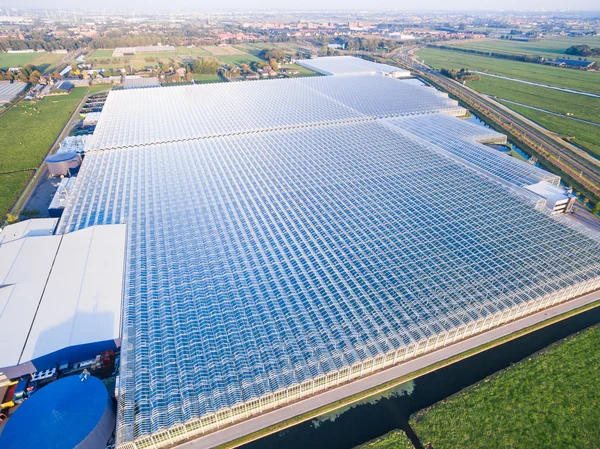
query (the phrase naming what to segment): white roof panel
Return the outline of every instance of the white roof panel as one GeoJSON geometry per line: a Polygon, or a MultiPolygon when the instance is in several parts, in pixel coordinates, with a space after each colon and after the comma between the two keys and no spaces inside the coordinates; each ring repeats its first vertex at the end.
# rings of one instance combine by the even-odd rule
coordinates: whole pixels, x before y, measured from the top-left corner
{"type": "Polygon", "coordinates": [[[0,283],[2,294],[2,302],[0,320],[0,349],[0,367],[12,366],[17,364],[26,343],[27,337],[37,310],[60,241],[62,236],[39,236],[41,237],[25,238],[2,244],[0,248],[0,283]]]}
{"type": "Polygon", "coordinates": [[[295,61],[300,65],[317,72],[326,75],[345,75],[368,74],[390,74],[394,73],[405,77],[410,76],[410,72],[403,69],[385,64],[376,63],[359,58],[350,56],[334,56],[330,57],[322,57],[311,59],[301,60],[295,61]]]}
{"type": "Polygon", "coordinates": [[[8,225],[0,231],[0,245],[23,237],[40,236],[52,235],[58,222],[58,218],[43,218],[39,219],[32,219],[19,222],[14,224],[8,225]]]}
{"type": "Polygon", "coordinates": [[[126,225],[92,227],[73,233],[64,235],[35,320],[22,356],[21,363],[67,347],[99,341],[113,340],[120,338],[120,317],[122,294],[126,225]]]}

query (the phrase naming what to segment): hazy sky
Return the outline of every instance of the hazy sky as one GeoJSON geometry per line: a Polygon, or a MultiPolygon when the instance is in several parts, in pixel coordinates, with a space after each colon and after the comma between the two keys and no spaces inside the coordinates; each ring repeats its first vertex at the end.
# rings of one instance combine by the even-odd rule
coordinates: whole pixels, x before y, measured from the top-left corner
{"type": "Polygon", "coordinates": [[[596,0],[450,0],[413,0],[409,1],[387,0],[307,0],[297,1],[275,0],[167,0],[55,0],[51,2],[44,0],[24,0],[17,2],[5,0],[0,0],[0,8],[10,7],[25,8],[74,8],[79,9],[84,7],[96,9],[101,8],[136,9],[146,8],[159,9],[186,9],[203,10],[226,9],[240,10],[261,9],[269,9],[273,8],[283,10],[311,9],[346,10],[350,9],[409,10],[488,10],[492,11],[505,10],[555,10],[559,9],[582,10],[600,10],[600,2],[596,0]]]}

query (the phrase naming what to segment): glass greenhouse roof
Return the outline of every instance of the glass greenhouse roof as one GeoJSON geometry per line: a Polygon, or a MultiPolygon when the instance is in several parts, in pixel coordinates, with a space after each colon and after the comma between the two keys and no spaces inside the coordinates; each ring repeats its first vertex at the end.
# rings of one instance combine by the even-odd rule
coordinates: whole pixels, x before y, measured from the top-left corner
{"type": "Polygon", "coordinates": [[[94,134],[86,143],[86,150],[118,148],[152,143],[181,141],[192,139],[330,123],[364,120],[376,117],[400,116],[409,114],[429,112],[444,112],[463,116],[465,111],[457,102],[431,88],[417,86],[387,77],[371,75],[348,77],[321,77],[294,79],[282,79],[248,83],[243,82],[165,87],[161,89],[112,91],[107,100],[94,134]]]}
{"type": "Polygon", "coordinates": [[[402,76],[410,76],[410,72],[406,70],[390,65],[371,62],[360,58],[348,56],[334,56],[332,57],[321,57],[310,59],[296,61],[298,64],[322,74],[329,75],[349,75],[375,73],[386,74],[396,73],[402,76]]]}
{"type": "MultiPolygon", "coordinates": [[[[118,430],[120,444],[266,395],[405,346],[548,295],[596,282],[600,276],[600,244],[538,211],[511,190],[440,153],[432,144],[373,119],[153,144],[88,152],[59,225],[59,232],[70,232],[97,224],[128,223],[128,256],[123,324],[123,351],[118,430]]],[[[147,91],[174,93],[167,105],[144,95],[139,100],[112,92],[108,104],[129,99],[137,112],[137,102],[175,109],[186,91],[181,88],[160,88],[147,91]]],[[[326,119],[342,111],[348,119],[356,114],[352,107],[313,111],[326,119]]],[[[216,105],[217,97],[200,88],[197,100],[216,105]]],[[[288,95],[307,87],[305,83],[289,83],[288,95]]],[[[270,81],[251,84],[268,86],[278,89],[284,83],[270,81]]],[[[298,109],[308,108],[313,100],[303,97],[298,109]]],[[[143,131],[135,139],[145,141],[143,131]]]]}

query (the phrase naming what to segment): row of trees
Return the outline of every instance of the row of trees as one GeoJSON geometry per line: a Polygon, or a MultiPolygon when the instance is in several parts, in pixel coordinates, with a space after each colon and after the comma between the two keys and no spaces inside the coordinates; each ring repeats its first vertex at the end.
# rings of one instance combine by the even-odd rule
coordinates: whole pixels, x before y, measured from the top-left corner
{"type": "Polygon", "coordinates": [[[194,73],[201,74],[216,74],[221,66],[221,62],[211,57],[203,57],[194,61],[188,68],[194,73]]]}
{"type": "Polygon", "coordinates": [[[459,70],[441,68],[440,73],[446,77],[460,81],[474,81],[482,79],[478,74],[471,73],[468,69],[462,68],[459,70]]]}
{"type": "Polygon", "coordinates": [[[71,51],[86,47],[89,43],[90,39],[68,39],[48,37],[44,39],[0,39],[0,51],[19,50],[44,50],[49,52],[55,50],[64,49],[71,51]]]}
{"type": "Polygon", "coordinates": [[[565,50],[565,54],[584,57],[593,56],[600,56],[600,47],[596,48],[593,48],[588,45],[574,45],[565,50]]]}
{"type": "Polygon", "coordinates": [[[39,81],[42,75],[38,69],[34,66],[30,65],[26,65],[19,70],[16,74],[11,71],[7,70],[0,70],[0,80],[19,81],[28,83],[37,84],[39,81]]]}

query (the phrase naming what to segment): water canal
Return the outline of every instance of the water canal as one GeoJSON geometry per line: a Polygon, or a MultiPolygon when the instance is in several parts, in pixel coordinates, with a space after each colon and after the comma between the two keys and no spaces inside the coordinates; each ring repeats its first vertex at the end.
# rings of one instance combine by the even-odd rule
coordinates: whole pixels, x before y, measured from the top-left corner
{"type": "Polygon", "coordinates": [[[403,385],[404,391],[388,397],[379,397],[350,408],[342,409],[339,413],[326,416],[319,420],[309,421],[245,445],[243,449],[349,449],[398,428],[410,431],[408,424],[409,416],[418,411],[450,396],[498,371],[503,369],[572,334],[600,322],[600,306],[519,338],[418,378],[413,382],[403,385]]]}

